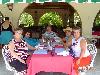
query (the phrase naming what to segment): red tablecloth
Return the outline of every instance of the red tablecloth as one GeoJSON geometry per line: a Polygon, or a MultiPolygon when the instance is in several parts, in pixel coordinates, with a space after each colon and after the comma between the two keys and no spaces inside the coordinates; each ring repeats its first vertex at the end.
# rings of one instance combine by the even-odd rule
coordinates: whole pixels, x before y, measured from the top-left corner
{"type": "Polygon", "coordinates": [[[50,72],[62,72],[70,75],[74,75],[73,72],[74,74],[73,67],[73,58],[70,56],[57,56],[45,55],[35,54],[37,55],[32,55],[31,60],[30,58],[30,63],[28,65],[27,75],[34,75],[39,72],[41,71],[50,72]]]}
{"type": "Polygon", "coordinates": [[[96,31],[91,33],[93,34],[91,35],[95,35],[100,36],[100,31],[96,31]]]}

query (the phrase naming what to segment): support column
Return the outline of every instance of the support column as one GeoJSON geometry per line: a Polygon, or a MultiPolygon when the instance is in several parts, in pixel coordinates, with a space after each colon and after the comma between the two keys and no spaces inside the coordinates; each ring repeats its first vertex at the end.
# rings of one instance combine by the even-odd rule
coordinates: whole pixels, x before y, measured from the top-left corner
{"type": "Polygon", "coordinates": [[[68,21],[67,23],[69,16],[68,18],[68,14],[67,13],[63,13],[62,15],[61,13],[63,22],[63,27],[66,27],[68,25],[68,21]]]}
{"type": "Polygon", "coordinates": [[[74,12],[73,14],[69,15],[69,26],[72,27],[74,26],[74,12]]]}
{"type": "Polygon", "coordinates": [[[96,16],[100,9],[97,7],[100,7],[100,4],[95,4],[97,3],[91,4],[87,3],[81,4],[74,4],[76,3],[72,4],[74,3],[70,4],[76,9],[79,14],[81,18],[82,24],[82,35],[88,38],[92,38],[93,37],[92,34],[92,29],[94,20],[96,16]]]}
{"type": "Polygon", "coordinates": [[[34,26],[38,26],[39,20],[39,14],[37,10],[34,11],[34,17],[33,15],[34,21],[34,26]]]}

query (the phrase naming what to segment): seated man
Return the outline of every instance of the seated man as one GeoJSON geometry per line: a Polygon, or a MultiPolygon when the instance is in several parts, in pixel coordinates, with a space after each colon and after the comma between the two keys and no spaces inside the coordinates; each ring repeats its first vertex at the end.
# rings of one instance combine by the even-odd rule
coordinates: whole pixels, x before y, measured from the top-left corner
{"type": "Polygon", "coordinates": [[[68,27],[65,29],[62,30],[65,32],[66,37],[64,38],[66,38],[66,42],[70,41],[71,40],[73,36],[72,35],[72,28],[68,27]]]}
{"type": "Polygon", "coordinates": [[[39,43],[39,40],[31,38],[30,39],[31,33],[32,32],[28,31],[25,33],[25,35],[23,39],[30,45],[34,47],[39,43]]]}

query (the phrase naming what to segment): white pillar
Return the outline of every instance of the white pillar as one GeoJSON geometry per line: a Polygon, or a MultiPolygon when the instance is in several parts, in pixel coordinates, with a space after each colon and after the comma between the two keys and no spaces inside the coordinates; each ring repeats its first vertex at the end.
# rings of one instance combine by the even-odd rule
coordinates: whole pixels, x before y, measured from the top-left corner
{"type": "Polygon", "coordinates": [[[100,4],[94,3],[82,3],[74,4],[76,3],[72,4],[71,4],[76,10],[80,16],[81,17],[82,25],[82,35],[88,38],[91,38],[92,36],[92,31],[93,23],[97,14],[98,13],[100,9],[99,10],[100,4]]]}

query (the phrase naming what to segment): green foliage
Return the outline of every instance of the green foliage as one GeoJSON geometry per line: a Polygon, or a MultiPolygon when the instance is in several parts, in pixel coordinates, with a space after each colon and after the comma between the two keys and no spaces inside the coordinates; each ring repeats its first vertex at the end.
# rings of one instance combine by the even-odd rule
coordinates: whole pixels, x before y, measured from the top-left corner
{"type": "Polygon", "coordinates": [[[98,13],[95,21],[95,26],[100,26],[100,13],[98,13]]]}
{"type": "Polygon", "coordinates": [[[22,24],[25,26],[23,27],[28,27],[33,26],[34,22],[32,16],[30,14],[26,13],[22,13],[19,20],[19,25],[22,24]]]}
{"type": "Polygon", "coordinates": [[[74,24],[78,24],[76,23],[81,22],[81,20],[79,15],[76,11],[74,14],[74,24]]]}
{"type": "Polygon", "coordinates": [[[45,14],[40,18],[39,25],[44,26],[49,24],[54,25],[56,25],[58,27],[63,25],[62,20],[59,15],[60,14],[58,14],[55,12],[50,12],[45,14]]]}

